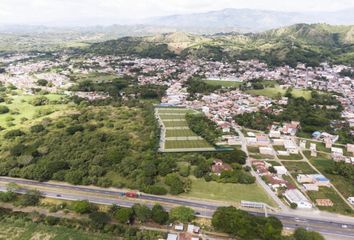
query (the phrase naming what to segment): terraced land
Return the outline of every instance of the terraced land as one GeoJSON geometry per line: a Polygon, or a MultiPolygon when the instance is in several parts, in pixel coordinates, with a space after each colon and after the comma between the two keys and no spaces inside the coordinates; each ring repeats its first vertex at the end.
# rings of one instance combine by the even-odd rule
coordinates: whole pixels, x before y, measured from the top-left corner
{"type": "Polygon", "coordinates": [[[214,151],[215,149],[212,145],[189,129],[188,124],[185,118],[185,114],[194,112],[194,110],[187,109],[183,108],[156,108],[155,113],[161,127],[160,152],[183,152],[206,151],[214,151]]]}
{"type": "Polygon", "coordinates": [[[209,148],[212,146],[204,140],[166,140],[165,143],[165,148],[167,149],[189,148],[209,148]]]}
{"type": "Polygon", "coordinates": [[[172,130],[167,129],[166,131],[166,135],[167,139],[169,137],[182,137],[197,136],[194,132],[189,129],[170,129],[172,130]]]}
{"type": "Polygon", "coordinates": [[[187,127],[188,129],[188,125],[186,121],[185,120],[182,120],[178,121],[164,121],[164,124],[166,128],[184,127],[187,127]]]}

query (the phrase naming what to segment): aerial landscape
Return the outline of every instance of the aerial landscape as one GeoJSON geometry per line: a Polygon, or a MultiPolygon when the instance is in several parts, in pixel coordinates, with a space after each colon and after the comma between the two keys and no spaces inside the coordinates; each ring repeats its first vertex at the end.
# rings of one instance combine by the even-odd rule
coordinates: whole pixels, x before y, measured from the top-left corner
{"type": "Polygon", "coordinates": [[[167,0],[123,0],[0,0],[0,240],[94,240],[98,239],[165,240],[354,240],[354,2],[349,0],[248,1],[238,0],[167,0]]]}

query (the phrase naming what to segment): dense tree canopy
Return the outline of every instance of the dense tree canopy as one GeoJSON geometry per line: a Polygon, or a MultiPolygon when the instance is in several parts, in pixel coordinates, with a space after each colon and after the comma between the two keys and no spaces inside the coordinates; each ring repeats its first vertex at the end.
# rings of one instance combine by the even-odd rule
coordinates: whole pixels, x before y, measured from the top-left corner
{"type": "Polygon", "coordinates": [[[212,224],[215,229],[232,235],[244,239],[271,239],[281,239],[282,226],[281,222],[277,219],[272,217],[268,218],[254,216],[244,211],[236,209],[235,207],[220,207],[214,212],[212,219],[212,224]]]}

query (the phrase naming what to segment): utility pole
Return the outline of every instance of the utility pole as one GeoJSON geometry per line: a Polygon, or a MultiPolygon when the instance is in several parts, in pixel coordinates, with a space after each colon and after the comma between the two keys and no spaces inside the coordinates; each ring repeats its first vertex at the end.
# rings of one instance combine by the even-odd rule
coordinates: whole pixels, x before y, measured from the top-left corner
{"type": "Polygon", "coordinates": [[[264,214],[265,212],[265,217],[268,217],[267,207],[266,204],[263,204],[264,214]]]}

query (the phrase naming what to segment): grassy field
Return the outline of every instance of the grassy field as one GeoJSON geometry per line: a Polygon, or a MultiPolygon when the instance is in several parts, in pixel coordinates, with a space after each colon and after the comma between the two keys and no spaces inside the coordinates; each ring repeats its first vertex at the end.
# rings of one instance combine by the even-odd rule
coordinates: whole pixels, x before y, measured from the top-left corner
{"type": "MultiPolygon", "coordinates": [[[[284,89],[278,85],[274,86],[276,87],[268,87],[263,89],[255,90],[247,90],[246,92],[253,95],[259,95],[266,96],[272,98],[276,98],[279,92],[283,97],[285,95],[286,91],[286,89],[284,89]]],[[[311,98],[311,91],[307,90],[297,89],[293,89],[292,94],[295,97],[303,97],[308,100],[309,99],[311,98]]]]}
{"type": "Polygon", "coordinates": [[[299,174],[316,174],[317,172],[313,169],[312,168],[307,162],[295,162],[283,161],[282,163],[293,176],[295,176],[299,174]]]}
{"type": "Polygon", "coordinates": [[[228,202],[239,202],[243,200],[262,202],[268,203],[270,205],[274,206],[274,204],[270,197],[266,194],[262,188],[256,184],[237,184],[227,183],[207,182],[203,179],[197,179],[193,177],[192,180],[192,187],[190,192],[181,196],[206,199],[217,200],[228,202]]]}
{"type": "Polygon", "coordinates": [[[197,137],[198,135],[188,128],[188,124],[185,118],[185,114],[191,112],[196,112],[190,109],[174,108],[158,108],[157,110],[159,114],[162,121],[166,128],[182,127],[186,127],[188,129],[166,129],[166,133],[165,137],[185,137],[185,140],[165,140],[165,149],[179,149],[179,148],[183,149],[204,148],[213,148],[213,146],[204,140],[200,140],[188,139],[188,137],[197,137]]]}
{"type": "Polygon", "coordinates": [[[326,169],[330,169],[334,164],[334,160],[324,159],[315,159],[317,160],[312,160],[311,163],[322,173],[329,179],[330,179],[332,183],[339,191],[343,196],[347,198],[347,197],[354,196],[354,184],[352,183],[346,178],[342,176],[327,173],[326,169]]]}
{"type": "Polygon", "coordinates": [[[286,151],[286,148],[282,145],[273,145],[273,149],[277,151],[286,151]]]}
{"type": "Polygon", "coordinates": [[[327,160],[331,160],[331,157],[329,153],[323,153],[319,152],[317,153],[317,157],[312,157],[311,155],[311,151],[307,150],[306,150],[304,151],[303,152],[303,153],[310,161],[315,160],[320,160],[324,159],[327,160]]]}
{"type": "Polygon", "coordinates": [[[299,154],[290,154],[289,156],[279,155],[278,156],[279,159],[282,160],[302,160],[302,156],[299,154]]]}
{"type": "Polygon", "coordinates": [[[114,79],[116,79],[120,77],[115,74],[104,73],[94,72],[90,72],[92,73],[84,74],[76,74],[72,75],[73,79],[78,81],[82,81],[91,80],[95,82],[106,82],[111,81],[114,79]]]}
{"type": "Polygon", "coordinates": [[[166,137],[175,137],[192,136],[197,136],[194,132],[189,129],[174,129],[170,130],[166,130],[166,137]]]}
{"type": "Polygon", "coordinates": [[[260,151],[258,147],[252,147],[248,146],[247,148],[250,153],[259,153],[260,151]]]}
{"type": "Polygon", "coordinates": [[[185,115],[160,115],[160,119],[161,117],[162,121],[167,120],[174,119],[181,120],[185,120],[185,115]]]}
{"type": "MultiPolygon", "coordinates": [[[[33,106],[30,102],[35,98],[39,96],[33,95],[24,95],[18,94],[20,95],[11,96],[11,103],[1,103],[2,106],[7,106],[10,110],[10,112],[5,114],[0,114],[0,126],[7,128],[12,128],[24,123],[28,124],[27,120],[28,121],[34,120],[43,117],[49,113],[51,114],[58,111],[66,109],[68,105],[66,104],[50,104],[42,106],[33,106]],[[28,119],[25,121],[23,120],[28,119]]],[[[49,94],[44,96],[51,101],[58,100],[65,95],[49,94]]]]}
{"type": "Polygon", "coordinates": [[[175,140],[166,140],[165,143],[165,147],[166,149],[183,148],[208,148],[212,147],[209,143],[204,140],[179,140],[181,141],[175,140]]]}
{"type": "Polygon", "coordinates": [[[308,195],[315,204],[315,199],[329,199],[335,204],[331,207],[328,207],[318,206],[319,209],[322,210],[339,213],[341,214],[354,215],[354,213],[346,203],[340,197],[332,188],[324,187],[320,187],[319,191],[318,192],[314,191],[308,191],[307,193],[308,195]]]}
{"type": "Polygon", "coordinates": [[[256,154],[250,154],[250,157],[256,159],[260,160],[269,159],[274,159],[274,156],[270,155],[256,154]]]}
{"type": "Polygon", "coordinates": [[[160,113],[186,113],[193,112],[193,110],[182,108],[159,108],[158,111],[160,113]]]}
{"type": "Polygon", "coordinates": [[[239,87],[243,82],[232,81],[218,80],[204,80],[207,84],[215,86],[220,86],[218,85],[225,87],[239,87]]]}
{"type": "Polygon", "coordinates": [[[87,232],[82,230],[74,229],[58,226],[49,226],[41,224],[37,224],[19,219],[6,218],[0,222],[0,239],[3,240],[65,240],[69,239],[74,240],[99,240],[120,239],[113,235],[104,234],[100,233],[87,232]]]}
{"type": "Polygon", "coordinates": [[[165,128],[166,127],[188,127],[188,125],[186,121],[184,120],[182,121],[164,121],[165,128]]]}

